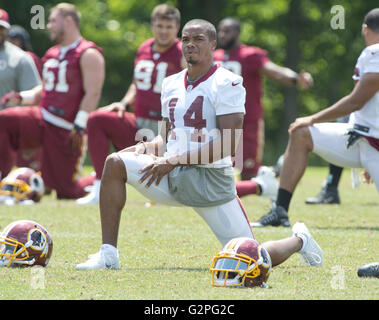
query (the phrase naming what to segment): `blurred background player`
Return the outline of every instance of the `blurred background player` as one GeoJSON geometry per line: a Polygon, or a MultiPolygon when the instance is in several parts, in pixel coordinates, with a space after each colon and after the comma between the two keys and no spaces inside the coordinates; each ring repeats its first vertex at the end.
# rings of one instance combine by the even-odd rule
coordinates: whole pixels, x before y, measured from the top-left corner
{"type": "MultiPolygon", "coordinates": [[[[7,98],[7,93],[14,91],[22,91],[31,89],[41,84],[41,80],[35,65],[28,54],[7,40],[8,35],[11,28],[8,13],[4,10],[0,8],[0,97],[1,101],[0,106],[0,110],[6,108],[7,98]]],[[[16,154],[10,147],[8,139],[5,132],[0,132],[0,179],[5,177],[12,167],[16,158],[16,154]]]]}
{"type": "Polygon", "coordinates": [[[100,181],[106,157],[109,153],[111,143],[118,151],[134,144],[143,138],[150,140],[158,134],[158,122],[161,118],[161,112],[160,95],[162,82],[164,78],[183,69],[185,65],[182,55],[180,41],[177,36],[180,28],[180,10],[165,4],[154,7],[151,16],[151,26],[154,37],[147,40],[138,49],[134,63],[134,80],[121,101],[99,109],[92,113],[88,121],[88,145],[90,157],[96,173],[96,178],[91,191],[87,196],[77,200],[77,204],[97,204],[99,200],[100,181]],[[129,106],[134,106],[134,113],[126,112],[129,106]],[[136,132],[141,129],[139,137],[136,137],[136,132]]]}
{"type": "Polygon", "coordinates": [[[246,113],[243,128],[243,150],[238,149],[237,153],[243,153],[243,167],[241,171],[241,180],[249,180],[236,182],[237,192],[240,197],[250,194],[260,194],[268,197],[274,199],[276,194],[278,182],[275,179],[275,174],[267,167],[263,169],[256,179],[255,178],[262,163],[264,143],[264,115],[261,100],[263,89],[262,82],[262,78],[266,77],[287,86],[299,85],[302,89],[310,89],[313,85],[313,80],[310,74],[303,71],[298,74],[291,69],[279,66],[272,62],[268,57],[266,51],[258,47],[244,45],[240,41],[240,34],[241,28],[240,21],[234,18],[229,17],[220,21],[218,28],[218,48],[214,53],[215,61],[221,62],[222,66],[243,77],[246,90],[246,113]]]}
{"type": "Polygon", "coordinates": [[[8,34],[8,41],[12,43],[20,48],[30,55],[35,63],[35,64],[40,75],[42,78],[42,63],[40,57],[39,57],[33,52],[33,48],[31,42],[29,33],[21,26],[17,25],[11,25],[11,27],[8,34]]]}
{"type": "Polygon", "coordinates": [[[241,26],[239,20],[232,18],[226,18],[221,20],[218,26],[218,49],[214,52],[215,61],[221,62],[222,66],[244,77],[244,85],[247,89],[246,106],[246,114],[244,122],[244,166],[241,173],[241,178],[244,180],[250,179],[256,176],[262,160],[264,141],[264,118],[261,100],[263,90],[262,83],[262,77],[266,77],[285,85],[289,86],[298,85],[302,88],[307,89],[311,88],[314,83],[310,74],[306,72],[297,73],[291,69],[279,66],[272,62],[268,57],[266,51],[260,48],[245,45],[240,42],[240,36],[241,26]]]}
{"type": "MultiPolygon", "coordinates": [[[[84,39],[80,33],[80,22],[81,16],[74,5],[66,3],[60,3],[51,9],[47,26],[49,30],[51,39],[56,45],[49,49],[42,59],[43,65],[43,85],[29,90],[13,94],[7,102],[12,105],[34,105],[11,108],[0,111],[0,133],[7,138],[0,141],[0,148],[6,147],[10,150],[27,149],[42,146],[42,177],[47,187],[56,190],[58,199],[75,199],[85,195],[84,187],[93,183],[89,178],[79,179],[82,164],[85,154],[86,138],[84,134],[89,113],[96,108],[100,97],[105,74],[105,63],[101,48],[91,42],[84,39]]],[[[0,168],[6,174],[10,168],[0,168]]]]}
{"type": "Polygon", "coordinates": [[[288,215],[289,206],[294,192],[307,167],[308,156],[310,152],[314,152],[327,161],[341,167],[364,168],[366,173],[365,180],[372,180],[379,192],[379,118],[378,110],[379,100],[379,7],[367,13],[364,18],[361,31],[366,46],[362,51],[355,66],[355,85],[351,93],[344,97],[328,108],[309,116],[296,119],[289,127],[290,138],[286,150],[282,169],[280,175],[280,185],[276,202],[269,212],[252,225],[257,227],[272,226],[290,226],[288,215]],[[349,123],[339,123],[329,122],[348,115],[350,115],[349,123]]]}
{"type": "MultiPolygon", "coordinates": [[[[305,202],[307,204],[340,204],[341,200],[339,194],[338,187],[342,174],[343,168],[330,163],[328,167],[329,171],[326,180],[324,180],[321,191],[317,195],[313,197],[307,198],[305,202]]],[[[343,123],[347,123],[349,120],[349,116],[348,116],[337,119],[337,122],[343,123]]],[[[353,79],[356,81],[354,78],[357,75],[353,75],[353,79]]]]}
{"type": "MultiPolygon", "coordinates": [[[[11,25],[8,35],[8,41],[19,47],[32,57],[39,74],[42,78],[42,64],[41,60],[32,50],[32,46],[30,40],[30,36],[28,32],[22,27],[18,25],[11,25]]],[[[40,172],[41,168],[42,150],[40,146],[40,148],[25,150],[19,150],[17,154],[16,167],[28,167],[40,172]]]]}

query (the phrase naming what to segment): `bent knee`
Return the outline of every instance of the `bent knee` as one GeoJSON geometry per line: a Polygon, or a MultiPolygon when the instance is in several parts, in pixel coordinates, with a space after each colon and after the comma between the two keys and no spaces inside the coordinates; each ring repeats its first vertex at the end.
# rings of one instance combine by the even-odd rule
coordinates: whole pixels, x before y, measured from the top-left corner
{"type": "Polygon", "coordinates": [[[102,180],[105,177],[111,177],[122,178],[126,183],[126,168],[124,163],[121,159],[117,154],[118,153],[113,153],[109,155],[108,155],[105,161],[102,180]]]}
{"type": "Polygon", "coordinates": [[[108,112],[103,110],[98,109],[100,110],[96,110],[90,113],[87,123],[87,126],[88,130],[95,129],[99,127],[104,126],[104,123],[107,119],[112,118],[116,115],[117,117],[117,114],[112,112],[108,112]]]}
{"type": "Polygon", "coordinates": [[[308,127],[301,127],[296,129],[290,133],[290,142],[293,144],[300,145],[307,148],[308,150],[312,150],[313,148],[313,142],[310,131],[308,127]]]}

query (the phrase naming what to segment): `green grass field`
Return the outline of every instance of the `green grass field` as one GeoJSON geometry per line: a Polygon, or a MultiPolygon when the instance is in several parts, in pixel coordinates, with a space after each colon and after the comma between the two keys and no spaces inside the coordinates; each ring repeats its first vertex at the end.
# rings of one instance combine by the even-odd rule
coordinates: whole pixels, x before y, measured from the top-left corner
{"type": "MultiPolygon", "coordinates": [[[[0,229],[18,219],[35,220],[47,228],[53,237],[54,248],[49,267],[44,269],[20,269],[0,268],[0,300],[46,299],[145,300],[177,300],[181,299],[212,300],[244,300],[273,299],[298,300],[331,299],[336,300],[379,299],[379,279],[363,279],[357,277],[357,269],[363,264],[379,260],[379,197],[374,185],[362,185],[356,190],[351,189],[350,170],[344,169],[340,187],[341,205],[308,206],[304,204],[304,199],[317,193],[327,172],[326,168],[308,168],[295,193],[290,209],[290,222],[304,221],[323,249],[325,261],[322,268],[312,268],[300,263],[298,253],[272,271],[268,283],[270,288],[233,289],[212,287],[208,271],[212,258],[220,248],[220,244],[199,216],[191,208],[177,209],[158,205],[148,208],[144,206],[146,199],[128,186],[127,205],[123,212],[120,229],[119,246],[122,269],[117,271],[106,270],[85,272],[75,270],[75,265],[86,260],[88,255],[97,252],[101,244],[99,211],[96,205],[79,207],[72,201],[57,201],[54,196],[45,196],[39,205],[27,207],[0,207],[0,229]]],[[[250,219],[255,220],[268,211],[270,204],[267,199],[254,196],[249,196],[242,199],[250,219]]],[[[291,236],[291,229],[269,227],[254,230],[255,237],[259,242],[291,236]]]]}

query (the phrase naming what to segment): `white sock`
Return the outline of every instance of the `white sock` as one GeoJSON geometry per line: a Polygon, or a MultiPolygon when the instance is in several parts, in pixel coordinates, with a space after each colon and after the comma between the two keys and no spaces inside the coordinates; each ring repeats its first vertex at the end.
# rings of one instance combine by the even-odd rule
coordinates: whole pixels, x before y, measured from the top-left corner
{"type": "Polygon", "coordinates": [[[111,252],[115,255],[117,256],[118,255],[118,251],[117,248],[112,245],[108,244],[104,244],[101,246],[101,250],[102,250],[106,251],[111,252]]]}

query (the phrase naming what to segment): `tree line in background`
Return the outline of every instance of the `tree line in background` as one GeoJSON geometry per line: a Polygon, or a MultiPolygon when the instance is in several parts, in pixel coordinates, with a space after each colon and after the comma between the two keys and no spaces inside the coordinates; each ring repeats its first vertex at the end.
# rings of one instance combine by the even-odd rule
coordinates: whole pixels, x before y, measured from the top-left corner
{"type": "MultiPolygon", "coordinates": [[[[223,17],[236,17],[242,22],[241,39],[243,43],[261,47],[268,51],[270,59],[277,64],[289,67],[298,72],[303,69],[311,73],[314,79],[314,89],[307,91],[282,86],[269,80],[264,80],[264,89],[263,104],[265,112],[266,136],[264,163],[273,164],[279,155],[283,153],[288,140],[287,127],[296,117],[313,113],[330,105],[351,91],[353,87],[352,76],[356,60],[364,45],[361,35],[361,27],[364,15],[370,10],[379,6],[376,0],[354,1],[342,0],[337,3],[331,0],[318,1],[314,0],[176,0],[168,1],[146,0],[90,0],[68,1],[77,5],[82,14],[81,32],[84,37],[93,41],[103,48],[106,61],[106,76],[100,106],[108,104],[121,99],[132,80],[134,56],[139,46],[145,39],[151,37],[150,18],[151,11],[157,4],[166,3],[176,6],[180,10],[182,17],[182,26],[188,21],[194,18],[204,18],[217,25],[223,17]],[[335,28],[331,22],[338,14],[332,8],[338,5],[343,9],[343,17],[335,28]]],[[[33,29],[30,22],[34,15],[30,9],[37,4],[44,9],[46,26],[50,7],[62,1],[32,0],[8,1],[0,6],[10,14],[11,23],[20,25],[30,32],[34,52],[42,57],[45,52],[51,45],[47,29],[33,29]]],[[[317,157],[311,159],[314,164],[321,163],[317,157]]]]}

